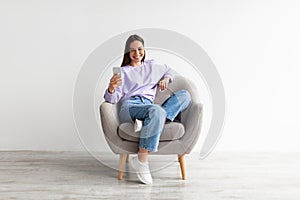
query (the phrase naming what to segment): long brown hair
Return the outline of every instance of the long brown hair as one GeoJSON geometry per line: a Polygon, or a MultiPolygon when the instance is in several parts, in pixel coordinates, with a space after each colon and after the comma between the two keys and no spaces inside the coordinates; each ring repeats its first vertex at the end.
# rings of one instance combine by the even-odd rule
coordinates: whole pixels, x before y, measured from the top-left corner
{"type": "MultiPolygon", "coordinates": [[[[136,40],[141,42],[144,47],[144,42],[143,38],[135,34],[130,36],[129,37],[126,42],[124,53],[123,60],[121,66],[121,67],[129,65],[131,63],[131,59],[129,55],[130,51],[130,44],[135,41],[136,41],[136,40]]],[[[145,51],[144,56],[141,61],[144,62],[145,57],[146,53],[145,51]]]]}

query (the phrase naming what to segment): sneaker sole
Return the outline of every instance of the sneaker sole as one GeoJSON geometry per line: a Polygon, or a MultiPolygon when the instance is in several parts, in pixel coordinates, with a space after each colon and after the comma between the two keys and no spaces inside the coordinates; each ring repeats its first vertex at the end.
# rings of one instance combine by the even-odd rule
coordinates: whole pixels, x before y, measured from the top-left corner
{"type": "Polygon", "coordinates": [[[139,180],[143,183],[149,185],[153,183],[151,182],[149,183],[143,180],[141,177],[140,173],[138,172],[137,171],[137,170],[134,166],[132,162],[132,159],[130,163],[131,166],[136,172],[135,172],[139,180]]]}

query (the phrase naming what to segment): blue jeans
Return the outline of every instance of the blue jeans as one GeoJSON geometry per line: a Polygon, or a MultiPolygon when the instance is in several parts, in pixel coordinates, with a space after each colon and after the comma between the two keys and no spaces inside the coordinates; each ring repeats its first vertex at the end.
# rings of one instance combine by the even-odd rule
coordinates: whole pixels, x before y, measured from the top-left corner
{"type": "Polygon", "coordinates": [[[166,119],[173,121],[179,113],[185,110],[189,106],[191,102],[191,98],[189,92],[185,90],[181,90],[176,92],[167,99],[161,106],[153,103],[152,101],[144,97],[138,96],[132,97],[124,101],[122,104],[119,115],[121,123],[128,122],[132,122],[136,119],[143,120],[143,126],[141,131],[140,138],[139,147],[147,150],[153,152],[157,151],[160,136],[164,127],[166,119]]]}

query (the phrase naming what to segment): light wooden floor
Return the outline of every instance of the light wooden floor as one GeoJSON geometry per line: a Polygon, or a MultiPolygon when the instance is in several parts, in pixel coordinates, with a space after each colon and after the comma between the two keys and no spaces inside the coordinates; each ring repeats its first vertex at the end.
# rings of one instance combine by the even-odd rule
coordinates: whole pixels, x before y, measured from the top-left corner
{"type": "MultiPolygon", "coordinates": [[[[204,160],[199,160],[196,154],[186,156],[187,174],[187,180],[181,180],[179,164],[175,162],[176,156],[150,156],[150,168],[155,169],[161,169],[153,173],[153,186],[141,185],[134,173],[125,173],[122,181],[117,180],[117,171],[105,166],[88,154],[75,152],[0,152],[0,200],[13,199],[39,200],[46,199],[52,200],[59,199],[125,199],[129,200],[134,199],[144,200],[149,199],[187,199],[191,200],[198,199],[208,200],[221,199],[245,199],[254,200],[258,199],[265,200],[269,199],[288,200],[300,200],[300,154],[292,153],[215,153],[204,160]]],[[[98,155],[106,165],[117,167],[118,163],[118,156],[98,155]]],[[[131,170],[127,165],[126,169],[131,170]]]]}

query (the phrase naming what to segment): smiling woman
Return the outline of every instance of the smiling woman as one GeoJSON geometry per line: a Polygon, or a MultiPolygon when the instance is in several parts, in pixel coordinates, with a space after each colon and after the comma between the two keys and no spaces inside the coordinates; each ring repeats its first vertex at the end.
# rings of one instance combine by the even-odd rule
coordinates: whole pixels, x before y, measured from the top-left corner
{"type": "Polygon", "coordinates": [[[191,94],[186,90],[179,90],[174,92],[162,105],[154,104],[157,87],[161,91],[167,90],[169,82],[172,82],[175,76],[175,72],[168,65],[160,64],[152,60],[145,60],[144,40],[139,35],[131,35],[127,40],[123,59],[121,67],[121,77],[118,77],[118,74],[114,74],[110,80],[109,85],[104,95],[105,101],[116,104],[121,100],[121,106],[119,116],[122,123],[127,122],[131,122],[139,120],[143,121],[141,131],[139,143],[138,156],[131,161],[132,166],[137,172],[138,177],[144,184],[152,184],[152,179],[149,168],[148,161],[148,152],[155,152],[158,150],[159,140],[166,121],[172,122],[180,117],[181,112],[187,109],[191,102],[191,94]]]}
{"type": "Polygon", "coordinates": [[[127,40],[126,42],[123,60],[121,66],[125,66],[130,64],[132,66],[137,66],[141,65],[141,62],[143,62],[145,58],[144,41],[140,36],[136,35],[131,35],[127,40]]]}

